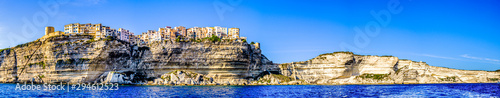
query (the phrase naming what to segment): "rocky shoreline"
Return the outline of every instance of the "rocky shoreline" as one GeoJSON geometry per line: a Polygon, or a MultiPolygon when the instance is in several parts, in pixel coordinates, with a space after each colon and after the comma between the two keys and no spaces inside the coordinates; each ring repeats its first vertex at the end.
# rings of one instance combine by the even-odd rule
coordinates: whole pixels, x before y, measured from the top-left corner
{"type": "Polygon", "coordinates": [[[323,54],[307,61],[278,64],[273,63],[262,54],[258,44],[249,44],[245,42],[213,42],[209,41],[199,42],[175,42],[167,41],[151,43],[144,46],[135,46],[123,41],[112,39],[94,40],[92,36],[84,35],[76,36],[55,36],[41,39],[14,47],[0,50],[0,83],[22,83],[26,82],[43,83],[115,83],[133,85],[348,85],[381,84],[425,84],[448,83],[498,83],[500,76],[500,71],[470,71],[431,66],[423,62],[400,59],[392,56],[378,56],[358,55],[351,52],[338,52],[323,54]]]}

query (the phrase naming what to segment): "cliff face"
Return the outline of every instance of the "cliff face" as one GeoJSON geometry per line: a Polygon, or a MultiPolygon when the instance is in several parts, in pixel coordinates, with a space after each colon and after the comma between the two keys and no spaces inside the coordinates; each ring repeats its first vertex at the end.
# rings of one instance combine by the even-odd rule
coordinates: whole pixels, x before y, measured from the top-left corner
{"type": "Polygon", "coordinates": [[[236,81],[245,81],[248,79],[255,78],[261,73],[272,67],[272,62],[260,53],[260,49],[243,42],[202,42],[198,43],[190,42],[161,42],[153,43],[143,47],[131,46],[126,42],[108,39],[102,40],[93,40],[92,36],[81,35],[77,36],[59,36],[41,39],[9,49],[3,50],[0,54],[0,82],[23,82],[50,83],[67,82],[71,83],[92,82],[134,83],[142,83],[152,81],[161,77],[162,75],[175,70],[183,70],[190,71],[206,75],[206,77],[212,77],[218,81],[225,81],[229,80],[236,81]]]}
{"type": "Polygon", "coordinates": [[[205,85],[228,84],[226,85],[261,84],[374,84],[428,83],[470,83],[499,82],[500,72],[474,71],[459,70],[439,67],[430,66],[423,62],[417,62],[409,60],[402,60],[396,57],[388,56],[370,56],[356,55],[350,52],[339,52],[324,54],[307,61],[287,63],[276,66],[262,54],[257,45],[252,45],[242,42],[156,42],[143,46],[131,46],[127,42],[111,39],[94,40],[92,36],[82,35],[75,36],[62,36],[48,37],[0,51],[0,82],[24,82],[47,83],[76,83],[89,82],[135,84],[144,84],[175,85],[184,84],[205,85]]]}
{"type": "Polygon", "coordinates": [[[500,72],[474,71],[459,70],[439,67],[430,66],[423,62],[418,62],[407,60],[401,60],[396,57],[388,56],[366,56],[358,55],[348,52],[337,52],[335,53],[323,54],[317,57],[307,61],[281,64],[280,66],[281,72],[284,76],[288,76],[296,80],[302,80],[306,83],[327,84],[390,84],[413,83],[474,83],[497,82],[500,77],[500,72]]]}

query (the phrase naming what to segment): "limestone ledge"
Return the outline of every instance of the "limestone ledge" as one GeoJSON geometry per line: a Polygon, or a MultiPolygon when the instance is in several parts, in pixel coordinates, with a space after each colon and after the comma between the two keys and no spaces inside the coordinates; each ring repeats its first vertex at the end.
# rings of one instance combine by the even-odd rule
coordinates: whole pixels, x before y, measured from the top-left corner
{"type": "Polygon", "coordinates": [[[476,71],[460,70],[440,67],[430,66],[423,62],[419,62],[408,60],[401,60],[396,57],[390,56],[371,56],[357,55],[350,52],[337,52],[333,53],[324,54],[307,61],[287,63],[279,65],[282,74],[299,80],[304,80],[305,83],[314,84],[411,84],[444,83],[496,83],[500,77],[500,72],[476,71]]]}

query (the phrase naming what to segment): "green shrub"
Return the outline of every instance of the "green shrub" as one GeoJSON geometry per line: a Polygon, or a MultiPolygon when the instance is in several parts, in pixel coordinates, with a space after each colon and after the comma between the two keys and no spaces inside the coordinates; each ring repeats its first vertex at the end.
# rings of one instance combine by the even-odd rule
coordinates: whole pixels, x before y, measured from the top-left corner
{"type": "Polygon", "coordinates": [[[2,52],[6,50],[9,50],[11,48],[3,48],[5,49],[0,49],[0,52],[2,52]]]}
{"type": "Polygon", "coordinates": [[[500,79],[496,78],[489,78],[490,81],[498,81],[500,79]]]}
{"type": "Polygon", "coordinates": [[[369,78],[373,79],[380,80],[384,79],[388,77],[388,74],[363,74],[359,76],[357,76],[362,78],[365,79],[369,78]]]}
{"type": "Polygon", "coordinates": [[[71,64],[75,62],[75,60],[73,59],[68,59],[63,62],[66,64],[71,64]]]}
{"type": "Polygon", "coordinates": [[[389,55],[383,55],[380,57],[393,57],[395,56],[389,55]]]}
{"type": "Polygon", "coordinates": [[[175,42],[180,42],[182,38],[180,37],[182,36],[178,36],[175,40],[175,42]]]}
{"type": "Polygon", "coordinates": [[[331,55],[339,53],[352,54],[353,54],[353,52],[345,51],[337,51],[339,52],[327,53],[321,54],[318,56],[331,55]]]}
{"type": "Polygon", "coordinates": [[[222,40],[220,38],[214,35],[212,35],[209,39],[210,41],[215,42],[220,42],[222,40]]]}
{"type": "Polygon", "coordinates": [[[45,77],[44,75],[39,75],[37,76],[41,79],[45,77]]]}
{"type": "Polygon", "coordinates": [[[451,81],[456,82],[457,80],[456,81],[457,77],[455,76],[451,76],[453,77],[440,78],[441,81],[451,81]]]}
{"type": "Polygon", "coordinates": [[[80,61],[89,61],[91,59],[85,58],[79,58],[80,61]]]}
{"type": "Polygon", "coordinates": [[[117,39],[116,38],[112,36],[108,36],[103,40],[105,41],[109,41],[117,39]]]}
{"type": "Polygon", "coordinates": [[[252,41],[250,44],[254,44],[256,43],[252,41]]]}

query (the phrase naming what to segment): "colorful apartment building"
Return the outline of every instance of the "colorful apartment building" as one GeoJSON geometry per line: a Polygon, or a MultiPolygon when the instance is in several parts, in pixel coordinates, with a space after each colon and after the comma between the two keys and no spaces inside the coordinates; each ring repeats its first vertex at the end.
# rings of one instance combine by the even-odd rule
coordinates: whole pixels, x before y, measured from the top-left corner
{"type": "Polygon", "coordinates": [[[119,39],[124,41],[129,42],[129,37],[131,34],[131,32],[128,32],[130,31],[122,28],[119,28],[117,32],[116,33],[116,34],[118,38],[119,39]]]}
{"type": "MultiPolygon", "coordinates": [[[[109,35],[112,35],[107,33],[113,33],[110,31],[112,31],[110,27],[106,26],[102,26],[102,28],[100,32],[96,32],[95,37],[95,38],[100,39],[105,38],[109,35]]],[[[115,29],[114,31],[116,31],[115,29]]]]}
{"type": "Polygon", "coordinates": [[[92,24],[88,23],[86,24],[75,23],[71,24],[65,25],[64,29],[64,33],[67,34],[71,35],[78,34],[85,34],[94,35],[94,37],[97,32],[102,32],[103,27],[102,24],[92,24]]]}
{"type": "Polygon", "coordinates": [[[222,38],[222,37],[226,37],[228,32],[228,29],[224,27],[215,26],[214,28],[213,26],[214,30],[214,34],[219,37],[222,38]]]}
{"type": "Polygon", "coordinates": [[[240,29],[238,28],[229,28],[228,31],[228,37],[231,39],[235,39],[240,38],[239,34],[240,35],[239,33],[240,29]]]}
{"type": "Polygon", "coordinates": [[[191,28],[187,29],[187,32],[186,39],[196,39],[200,37],[198,36],[203,36],[200,34],[204,34],[202,32],[202,28],[196,27],[191,28]]]}
{"type": "Polygon", "coordinates": [[[178,38],[185,38],[181,40],[191,40],[202,39],[207,37],[211,37],[214,35],[222,39],[236,39],[234,40],[246,39],[246,37],[240,37],[239,33],[240,29],[238,28],[229,28],[217,26],[211,27],[199,27],[187,28],[182,26],[174,27],[167,26],[164,28],[159,28],[158,31],[153,30],[149,30],[139,35],[135,35],[130,31],[123,28],[116,29],[106,26],[101,25],[103,24],[92,24],[88,23],[86,24],[75,23],[69,24],[64,26],[64,32],[60,31],[55,31],[53,27],[49,26],[45,28],[45,35],[49,36],[56,35],[75,35],[79,34],[92,35],[96,38],[99,39],[105,38],[110,36],[121,40],[129,42],[132,44],[147,44],[156,41],[163,41],[167,40],[174,41],[178,38]]]}

